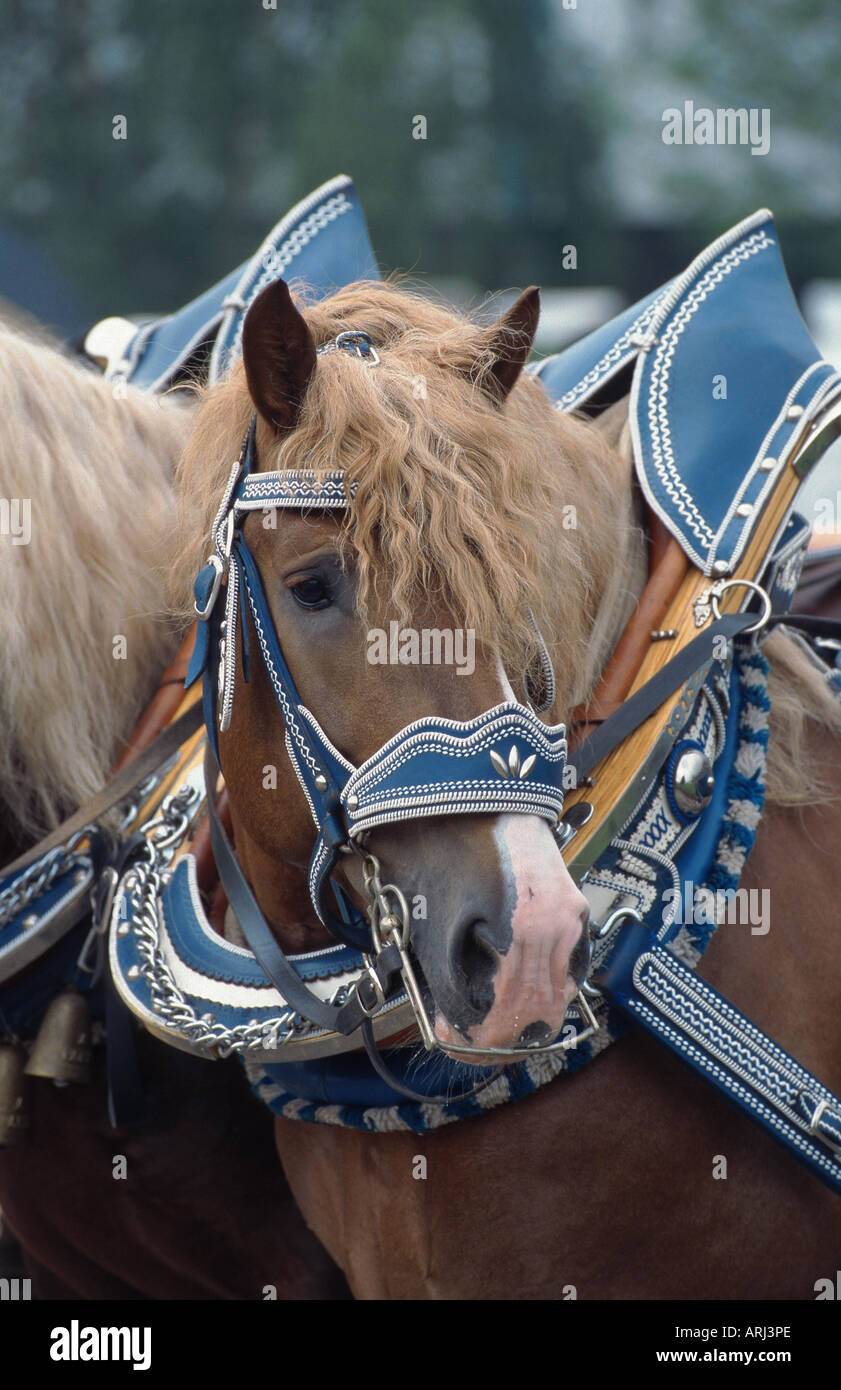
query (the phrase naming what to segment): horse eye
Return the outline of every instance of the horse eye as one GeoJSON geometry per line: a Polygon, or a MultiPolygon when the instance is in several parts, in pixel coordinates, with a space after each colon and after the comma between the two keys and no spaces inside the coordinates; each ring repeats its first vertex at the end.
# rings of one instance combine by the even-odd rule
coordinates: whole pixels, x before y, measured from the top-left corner
{"type": "Polygon", "coordinates": [[[318,575],[313,575],[291,586],[291,592],[297,603],[301,606],[308,609],[319,609],[329,606],[332,602],[332,596],[329,588],[325,581],[318,575]]]}

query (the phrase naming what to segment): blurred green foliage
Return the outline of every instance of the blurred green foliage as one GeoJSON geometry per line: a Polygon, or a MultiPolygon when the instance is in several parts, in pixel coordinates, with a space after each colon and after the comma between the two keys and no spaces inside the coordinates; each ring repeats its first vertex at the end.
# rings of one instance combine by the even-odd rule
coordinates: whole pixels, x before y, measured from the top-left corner
{"type": "Polygon", "coordinates": [[[199,291],[250,253],[275,219],[319,182],[341,171],[355,176],[383,264],[473,275],[481,284],[529,278],[547,228],[596,226],[606,218],[592,167],[599,146],[584,73],[573,64],[569,83],[554,81],[557,42],[553,7],[544,0],[521,0],[514,20],[510,0],[425,0],[419,7],[394,0],[314,0],[267,10],[259,0],[29,0],[17,5],[1,0],[5,82],[0,83],[0,191],[7,220],[42,244],[79,287],[95,312],[168,307],[199,291]],[[427,118],[427,140],[413,139],[413,116],[427,118]],[[125,116],[127,139],[112,138],[114,116],[125,116]]]}
{"type": "MultiPolygon", "coordinates": [[[[561,246],[577,244],[579,284],[613,281],[640,293],[680,266],[702,243],[699,222],[717,232],[773,195],[774,209],[800,224],[809,221],[808,198],[785,162],[746,158],[741,176],[718,183],[682,160],[661,171],[659,106],[639,104],[638,78],[653,69],[669,77],[674,96],[710,95],[728,105],[773,102],[777,126],[825,139],[837,121],[836,83],[841,27],[830,0],[693,0],[682,6],[685,40],[663,21],[668,5],[637,0],[630,8],[629,42],[619,53],[584,40],[599,0],[579,0],[575,11],[553,0],[276,0],[158,0],[0,0],[2,79],[0,83],[0,219],[44,250],[95,314],[172,308],[199,292],[251,253],[273,222],[318,183],[339,172],[351,173],[359,188],[382,266],[470,278],[483,288],[532,282],[559,283],[561,246]],[[610,175],[610,143],[625,133],[624,180],[654,159],[656,181],[686,210],[677,231],[635,231],[623,210],[622,183],[610,175]],[[427,118],[427,140],[413,139],[413,117],[427,118]],[[127,139],[112,138],[116,116],[125,116],[127,139]]],[[[817,270],[841,266],[841,246],[825,219],[794,253],[817,270]]],[[[604,22],[629,7],[613,0],[604,22]]]]}

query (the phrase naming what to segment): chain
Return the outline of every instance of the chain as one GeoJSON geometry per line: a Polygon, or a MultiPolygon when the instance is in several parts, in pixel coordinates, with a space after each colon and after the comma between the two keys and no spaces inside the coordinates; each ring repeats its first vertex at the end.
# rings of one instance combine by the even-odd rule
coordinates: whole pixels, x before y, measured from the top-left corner
{"type": "Polygon", "coordinates": [[[134,790],[130,797],[119,806],[120,820],[116,828],[120,836],[132,827],[138,818],[141,809],[169,770],[174,767],[178,759],[177,751],[162,765],[141,782],[134,790]]]}
{"type": "Polygon", "coordinates": [[[55,881],[75,869],[86,873],[91,867],[92,860],[86,855],[77,853],[77,846],[94,831],[95,827],[89,826],[75,834],[66,846],[56,847],[41,859],[37,860],[15,879],[9,887],[0,894],[0,928],[5,927],[27,907],[50,889],[55,881]]]}
{"type": "MultiPolygon", "coordinates": [[[[29,906],[50,890],[57,880],[74,870],[87,874],[92,867],[90,855],[78,852],[79,845],[85,840],[90,840],[100,827],[92,822],[75,833],[65,846],[57,846],[25,869],[0,895],[0,929],[4,928],[29,906]]],[[[177,755],[173,755],[164,766],[146,777],[135,789],[131,797],[121,804],[119,809],[120,819],[116,832],[121,833],[128,829],[137,816],[139,809],[158,783],[167,767],[172,765],[177,755]]]]}
{"type": "MultiPolygon", "coordinates": [[[[123,892],[132,902],[131,926],[142,962],[141,971],[152,995],[152,1009],[165,1025],[195,1046],[212,1048],[220,1058],[249,1051],[275,1051],[294,1038],[318,1030],[315,1025],[291,1008],[284,1011],[276,1018],[229,1027],[214,1021],[210,1013],[199,1015],[178,987],[160,949],[158,900],[164,881],[164,872],[192,819],[198,794],[193,787],[185,787],[164,802],[159,816],[146,827],[147,840],[123,880],[123,892]]],[[[349,994],[349,986],[340,986],[329,1001],[333,1005],[344,1003],[349,994]]]]}
{"type": "MultiPolygon", "coordinates": [[[[411,924],[408,902],[402,890],[393,883],[381,884],[381,866],[376,856],[369,851],[364,851],[362,869],[364,885],[369,898],[369,915],[375,955],[379,955],[386,944],[394,944],[399,952],[402,983],[410,1003],[426,1049],[431,1050],[438,1046],[409,955],[411,924]]],[[[365,956],[369,977],[381,1004],[385,1002],[381,985],[370,957],[365,956]]]]}
{"type": "Polygon", "coordinates": [[[381,868],[378,858],[368,850],[363,854],[362,875],[369,902],[368,912],[374,942],[377,953],[382,950],[385,940],[394,936],[395,943],[402,952],[408,948],[410,936],[410,914],[408,904],[404,894],[394,883],[383,885],[380,878],[381,868]],[[393,898],[397,911],[391,905],[389,898],[393,898]]]}

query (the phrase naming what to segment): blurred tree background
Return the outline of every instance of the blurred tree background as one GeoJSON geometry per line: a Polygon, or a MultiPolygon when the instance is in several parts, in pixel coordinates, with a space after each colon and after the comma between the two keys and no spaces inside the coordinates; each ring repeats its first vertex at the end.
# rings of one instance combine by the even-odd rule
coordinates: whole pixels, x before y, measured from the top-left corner
{"type": "MultiPolygon", "coordinates": [[[[565,0],[305,0],[123,0],[0,0],[3,74],[0,89],[0,259],[13,279],[37,274],[20,250],[37,251],[42,275],[59,275],[73,305],[63,316],[87,322],[105,313],[174,309],[250,255],[274,221],[317,184],[340,171],[355,177],[381,265],[468,280],[482,293],[505,285],[570,283],[560,261],[564,244],[578,247],[577,285],[615,285],[628,295],[640,295],[679,269],[712,236],[765,202],[777,213],[793,281],[841,275],[841,149],[836,86],[841,64],[841,18],[833,0],[565,0]],[[771,108],[771,152],[754,158],[747,147],[673,147],[662,142],[662,110],[692,98],[698,105],[771,108]],[[427,139],[413,139],[413,117],[426,117],[427,139]],[[116,116],[125,117],[127,139],[112,138],[116,116]]],[[[0,283],[0,293],[15,297],[15,284],[0,283]]]]}

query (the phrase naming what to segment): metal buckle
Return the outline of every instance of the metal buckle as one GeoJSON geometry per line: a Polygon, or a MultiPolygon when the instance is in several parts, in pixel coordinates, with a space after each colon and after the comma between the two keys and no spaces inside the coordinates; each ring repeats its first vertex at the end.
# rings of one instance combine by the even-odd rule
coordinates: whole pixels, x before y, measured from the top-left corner
{"type": "Polygon", "coordinates": [[[213,566],[215,571],[210,594],[204,607],[200,608],[197,601],[193,603],[199,621],[206,621],[209,617],[216,602],[224,573],[224,564],[217,554],[212,554],[205,563],[213,566]]]}
{"type": "Polygon", "coordinates": [[[360,1009],[366,1018],[372,1018],[376,1013],[386,1002],[386,997],[379,979],[376,974],[370,956],[364,955],[366,966],[366,973],[362,975],[356,985],[356,994],[360,1009]],[[364,983],[370,984],[374,992],[374,1002],[369,1006],[364,1000],[359,987],[364,983]]]}

